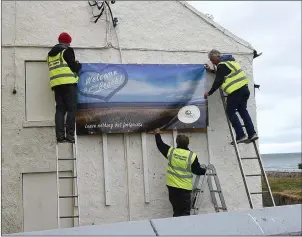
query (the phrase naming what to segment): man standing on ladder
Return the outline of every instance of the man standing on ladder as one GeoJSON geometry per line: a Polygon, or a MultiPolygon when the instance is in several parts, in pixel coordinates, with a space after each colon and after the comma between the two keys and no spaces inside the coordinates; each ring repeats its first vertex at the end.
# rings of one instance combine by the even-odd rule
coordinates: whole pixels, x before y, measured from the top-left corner
{"type": "Polygon", "coordinates": [[[213,64],[217,66],[217,71],[213,70],[206,64],[206,70],[212,73],[216,73],[216,77],[214,82],[210,91],[205,93],[204,96],[206,98],[212,94],[220,87],[227,95],[227,106],[226,111],[232,125],[235,131],[236,135],[236,143],[249,143],[258,139],[253,123],[249,114],[247,110],[247,102],[250,96],[250,92],[248,86],[248,79],[245,72],[241,68],[239,63],[230,55],[223,55],[217,50],[214,49],[209,52],[208,56],[210,60],[213,64]],[[236,113],[236,109],[241,117],[244,123],[248,136],[246,137],[239,119],[236,113]]]}
{"type": "Polygon", "coordinates": [[[55,94],[56,107],[55,122],[57,143],[67,142],[74,143],[75,141],[74,135],[75,131],[75,115],[77,107],[77,90],[78,74],[82,66],[79,62],[75,60],[75,56],[73,48],[69,47],[72,40],[71,36],[67,33],[63,32],[58,37],[59,44],[55,45],[48,54],[47,59],[49,69],[50,85],[55,94]],[[67,113],[66,124],[66,136],[65,134],[64,123],[66,113],[67,113]]]}
{"type": "Polygon", "coordinates": [[[158,148],[162,155],[168,159],[168,166],[166,179],[166,183],[168,188],[169,196],[170,203],[172,204],[174,215],[173,213],[173,217],[182,216],[186,216],[190,215],[191,205],[191,194],[193,186],[193,174],[198,175],[203,175],[206,173],[206,169],[201,167],[198,161],[196,153],[193,152],[188,149],[189,142],[189,138],[184,135],[178,135],[176,139],[177,148],[171,147],[166,144],[162,141],[159,129],[156,129],[155,132],[156,143],[158,148]]]}

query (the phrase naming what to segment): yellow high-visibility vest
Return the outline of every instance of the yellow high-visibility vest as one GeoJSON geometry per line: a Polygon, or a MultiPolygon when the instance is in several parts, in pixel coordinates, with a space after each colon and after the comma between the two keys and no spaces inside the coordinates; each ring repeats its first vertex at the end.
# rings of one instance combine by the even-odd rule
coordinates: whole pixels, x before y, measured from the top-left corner
{"type": "Polygon", "coordinates": [[[224,61],[226,62],[221,62],[217,65],[221,64],[225,64],[231,71],[225,78],[221,88],[226,94],[230,94],[235,91],[248,84],[248,79],[245,72],[243,71],[242,70],[239,63],[235,61],[224,61]]]}
{"type": "Polygon", "coordinates": [[[64,59],[63,54],[65,50],[65,49],[59,53],[55,56],[47,56],[48,67],[49,69],[50,84],[51,88],[58,85],[69,84],[74,84],[78,82],[78,76],[73,72],[72,72],[67,63],[64,59]]]}
{"type": "Polygon", "coordinates": [[[166,184],[169,186],[183,189],[188,190],[192,190],[193,186],[193,174],[191,170],[191,166],[192,164],[195,160],[197,156],[196,153],[184,149],[176,148],[171,147],[168,152],[168,165],[166,179],[166,184]]]}

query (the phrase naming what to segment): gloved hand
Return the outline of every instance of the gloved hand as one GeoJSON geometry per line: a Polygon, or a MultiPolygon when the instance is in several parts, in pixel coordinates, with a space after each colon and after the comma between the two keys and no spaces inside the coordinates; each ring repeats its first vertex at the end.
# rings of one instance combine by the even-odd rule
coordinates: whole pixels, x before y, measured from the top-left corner
{"type": "Polygon", "coordinates": [[[205,98],[206,100],[209,95],[209,93],[207,92],[205,92],[204,96],[204,100],[205,98]]]}
{"type": "Polygon", "coordinates": [[[205,69],[210,72],[211,72],[211,69],[209,65],[207,64],[205,64],[205,69]]]}

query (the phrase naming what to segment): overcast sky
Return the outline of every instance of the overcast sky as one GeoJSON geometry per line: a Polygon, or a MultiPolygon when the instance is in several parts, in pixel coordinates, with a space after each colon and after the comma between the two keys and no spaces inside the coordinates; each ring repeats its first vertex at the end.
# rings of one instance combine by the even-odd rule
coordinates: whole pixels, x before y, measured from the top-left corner
{"type": "Polygon", "coordinates": [[[198,1],[192,2],[188,2],[201,12],[211,14],[216,22],[234,34],[250,43],[259,52],[263,52],[262,55],[254,60],[254,77],[255,83],[261,85],[256,94],[258,130],[260,138],[260,147],[261,153],[276,153],[297,152],[301,151],[301,2],[279,1],[198,1]]]}

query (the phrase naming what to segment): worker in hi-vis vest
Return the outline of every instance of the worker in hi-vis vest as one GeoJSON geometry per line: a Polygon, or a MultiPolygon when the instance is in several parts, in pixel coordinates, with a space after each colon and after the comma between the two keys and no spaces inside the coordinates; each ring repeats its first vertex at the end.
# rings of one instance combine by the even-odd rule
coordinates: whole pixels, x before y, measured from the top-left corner
{"type": "Polygon", "coordinates": [[[226,111],[230,121],[235,131],[236,135],[236,143],[248,143],[257,140],[258,138],[257,134],[250,116],[247,110],[247,102],[250,96],[250,92],[248,86],[248,79],[245,72],[241,68],[239,63],[230,55],[223,55],[217,50],[214,49],[209,52],[208,56],[210,60],[213,64],[217,66],[217,70],[210,69],[209,65],[205,65],[206,70],[217,75],[210,91],[205,93],[204,96],[206,98],[212,94],[220,87],[224,92],[227,96],[227,104],[226,111]],[[244,123],[248,137],[246,135],[243,129],[240,120],[236,114],[237,110],[244,123]]]}
{"type": "Polygon", "coordinates": [[[168,190],[170,203],[172,204],[174,215],[173,213],[173,217],[190,215],[191,203],[191,194],[193,186],[193,174],[198,175],[204,175],[206,171],[205,164],[203,169],[199,163],[196,153],[193,152],[188,149],[189,142],[189,138],[184,135],[178,135],[176,139],[177,147],[175,148],[169,146],[162,141],[159,128],[155,130],[155,137],[157,146],[162,155],[168,159],[168,166],[166,174],[166,183],[168,190]]]}
{"type": "Polygon", "coordinates": [[[48,54],[47,59],[49,71],[50,83],[52,90],[54,90],[56,106],[55,122],[57,143],[66,142],[74,143],[75,141],[74,135],[75,131],[75,115],[77,107],[77,92],[78,74],[82,66],[79,62],[75,60],[75,56],[74,51],[70,44],[72,40],[71,36],[67,33],[63,32],[58,37],[59,44],[55,45],[48,54]],[[67,112],[66,123],[66,135],[64,126],[65,122],[65,115],[67,112]]]}

